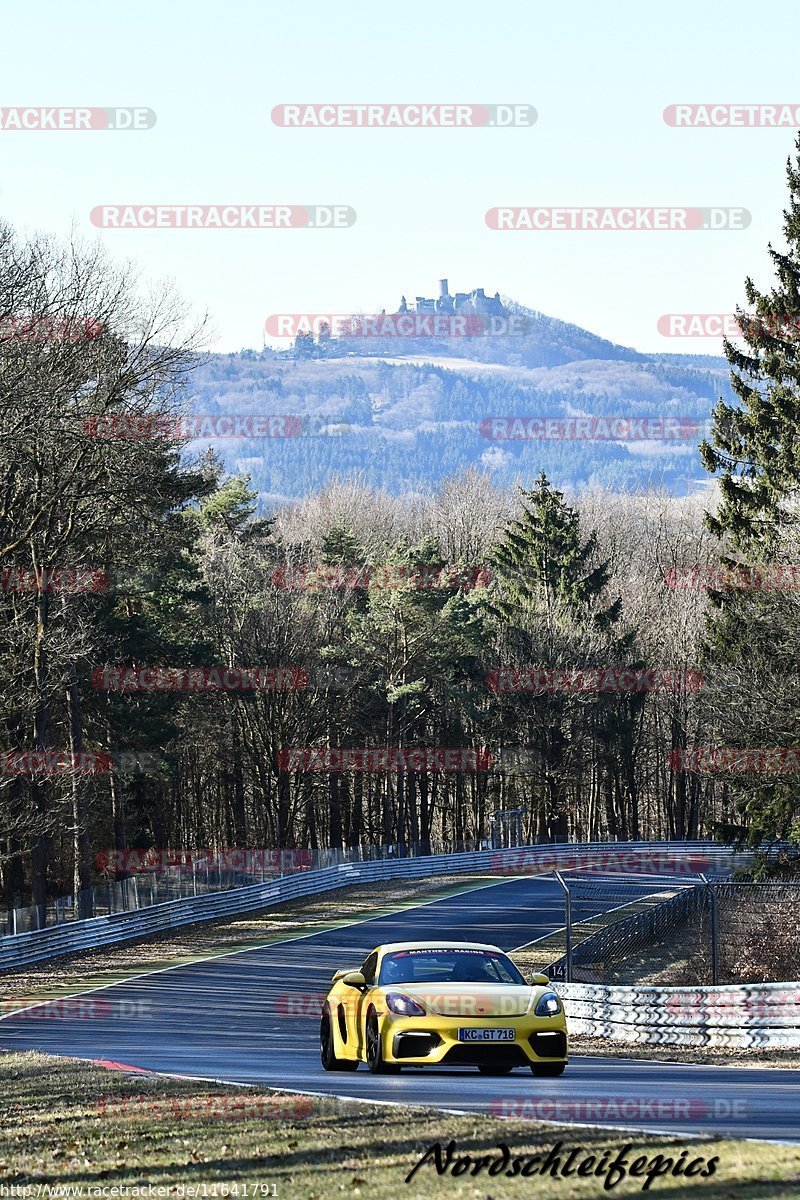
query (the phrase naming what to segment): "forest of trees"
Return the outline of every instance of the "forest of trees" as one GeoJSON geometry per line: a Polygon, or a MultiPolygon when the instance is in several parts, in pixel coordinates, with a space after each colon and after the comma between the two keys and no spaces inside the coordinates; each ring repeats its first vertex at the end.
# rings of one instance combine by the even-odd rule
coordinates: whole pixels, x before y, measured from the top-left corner
{"type": "Polygon", "coordinates": [[[598,485],[613,490],[641,490],[658,485],[681,495],[703,475],[695,449],[718,396],[732,397],[723,360],[687,361],[654,355],[641,362],[613,358],[574,362],[535,371],[517,370],[506,364],[490,372],[448,356],[448,346],[425,346],[406,338],[405,354],[431,355],[435,362],[383,361],[390,349],[372,339],[373,357],[345,357],[302,360],[246,353],[212,356],[192,374],[193,410],[204,414],[295,413],[315,425],[313,436],[276,438],[266,447],[256,439],[221,440],[217,447],[232,470],[244,463],[264,504],[271,505],[300,497],[355,471],[370,486],[397,494],[434,487],[469,466],[490,470],[496,483],[510,488],[517,478],[532,479],[543,469],[562,486],[598,485]],[[496,439],[486,435],[490,418],[506,416],[570,417],[579,414],[640,419],[667,418],[697,426],[689,435],[645,442],[590,438],[496,439]]]}
{"type": "Polygon", "coordinates": [[[798,587],[677,586],[676,568],[742,563],[796,564],[800,418],[798,338],[778,320],[800,305],[800,174],[790,164],[786,254],[774,255],[777,284],[766,294],[747,281],[747,302],[760,318],[745,326],[745,349],[726,345],[737,403],[718,405],[703,462],[721,482],[686,500],[663,494],[563,493],[542,473],[509,490],[475,469],[452,476],[432,494],[393,497],[353,479],[336,482],[264,517],[248,476],[228,473],[212,451],[191,459],[154,422],[187,402],[202,337],[170,294],[140,296],[135,279],[109,265],[95,249],[19,239],[0,229],[0,410],[3,425],[0,518],[2,689],[0,800],[0,888],[7,904],[86,890],[97,880],[96,853],[107,848],[249,847],[474,846],[488,837],[494,812],[522,808],[524,840],[798,836],[796,774],[676,768],[675,752],[698,747],[794,747],[798,741],[798,587]],[[405,753],[400,770],[310,769],[346,749],[405,753]],[[249,689],[186,685],[199,668],[263,672],[249,689]],[[529,669],[566,673],[531,690],[508,690],[497,682],[529,669]],[[479,770],[458,770],[410,754],[424,748],[458,750],[479,770]],[[138,417],[138,437],[98,436],[99,417],[138,417]],[[594,688],[563,681],[618,669],[630,673],[594,688]]]}

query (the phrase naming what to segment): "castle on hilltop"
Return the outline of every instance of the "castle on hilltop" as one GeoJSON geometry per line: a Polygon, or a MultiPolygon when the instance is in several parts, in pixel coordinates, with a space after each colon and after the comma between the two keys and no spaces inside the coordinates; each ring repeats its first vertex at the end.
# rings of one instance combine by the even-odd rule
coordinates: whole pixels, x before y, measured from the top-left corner
{"type": "Polygon", "coordinates": [[[415,296],[415,306],[410,308],[405,296],[402,297],[398,313],[414,312],[419,313],[430,313],[504,315],[506,311],[497,292],[493,297],[487,297],[483,288],[478,288],[469,293],[457,292],[454,297],[449,294],[447,279],[439,279],[439,295],[435,300],[420,296],[415,296]]]}

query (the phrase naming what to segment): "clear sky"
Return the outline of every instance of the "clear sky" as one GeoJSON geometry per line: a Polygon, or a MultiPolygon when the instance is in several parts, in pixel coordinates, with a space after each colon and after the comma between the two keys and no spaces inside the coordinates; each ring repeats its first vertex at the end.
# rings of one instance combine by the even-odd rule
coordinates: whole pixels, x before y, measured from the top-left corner
{"type": "Polygon", "coordinates": [[[157,111],[155,128],[133,132],[0,132],[0,216],[19,228],[67,235],[73,223],[88,236],[100,236],[113,256],[135,259],[146,278],[170,277],[188,302],[211,313],[218,350],[261,346],[264,318],[271,313],[373,311],[395,307],[401,295],[434,295],[439,276],[449,277],[451,291],[484,287],[638,349],[717,353],[718,341],[666,339],[655,328],[661,313],[732,312],[747,273],[768,284],[767,241],[780,238],[785,161],[793,146],[793,129],[668,127],[661,113],[672,102],[800,104],[800,7],[795,0],[645,5],[639,0],[547,6],[535,0],[448,4],[233,0],[224,5],[176,0],[120,5],[45,0],[40,5],[4,5],[0,51],[0,105],[145,106],[157,111]],[[493,206],[742,205],[753,214],[748,230],[706,232],[497,232],[486,227],[485,212],[493,206]],[[286,129],[271,123],[272,108],[290,102],[528,103],[539,113],[532,129],[286,129]],[[358,214],[349,229],[95,231],[88,218],[93,206],[109,204],[350,204],[358,214]]]}

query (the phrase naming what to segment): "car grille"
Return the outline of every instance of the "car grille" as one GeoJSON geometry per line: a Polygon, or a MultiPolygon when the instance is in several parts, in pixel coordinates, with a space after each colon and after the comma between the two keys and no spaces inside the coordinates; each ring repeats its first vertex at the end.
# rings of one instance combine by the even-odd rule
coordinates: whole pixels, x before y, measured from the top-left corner
{"type": "Polygon", "coordinates": [[[465,1044],[452,1047],[441,1061],[442,1065],[467,1065],[501,1067],[511,1067],[529,1065],[529,1060],[520,1046],[499,1044],[485,1045],[465,1044]]]}

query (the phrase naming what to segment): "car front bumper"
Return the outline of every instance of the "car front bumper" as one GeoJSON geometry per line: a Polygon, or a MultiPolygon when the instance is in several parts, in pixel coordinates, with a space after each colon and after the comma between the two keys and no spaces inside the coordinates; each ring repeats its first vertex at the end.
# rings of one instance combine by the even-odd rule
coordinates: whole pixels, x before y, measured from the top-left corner
{"type": "Polygon", "coordinates": [[[543,1062],[566,1062],[568,1055],[568,1035],[564,1016],[539,1018],[529,1014],[519,1017],[485,1020],[430,1016],[426,1017],[402,1017],[386,1012],[379,1018],[384,1061],[412,1065],[479,1065],[507,1067],[532,1065],[543,1062]],[[460,1041],[458,1028],[489,1027],[514,1028],[514,1041],[460,1041]]]}

